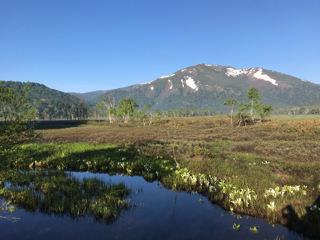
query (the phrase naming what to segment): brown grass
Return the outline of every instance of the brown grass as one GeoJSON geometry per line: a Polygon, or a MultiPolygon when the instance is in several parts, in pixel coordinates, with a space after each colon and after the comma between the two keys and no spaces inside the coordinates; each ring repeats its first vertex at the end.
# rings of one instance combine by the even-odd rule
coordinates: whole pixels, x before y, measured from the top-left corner
{"type": "Polygon", "coordinates": [[[236,128],[229,127],[229,119],[218,117],[196,117],[194,118],[181,118],[161,120],[150,126],[143,127],[141,123],[134,122],[127,124],[111,124],[106,122],[94,125],[82,125],[81,127],[49,130],[39,130],[44,136],[41,142],[83,142],[99,144],[100,143],[109,143],[140,142],[161,140],[198,141],[212,142],[221,141],[229,141],[233,143],[232,152],[245,153],[250,153],[267,158],[275,157],[281,159],[292,162],[320,162],[320,120],[274,120],[260,124],[236,128]]]}

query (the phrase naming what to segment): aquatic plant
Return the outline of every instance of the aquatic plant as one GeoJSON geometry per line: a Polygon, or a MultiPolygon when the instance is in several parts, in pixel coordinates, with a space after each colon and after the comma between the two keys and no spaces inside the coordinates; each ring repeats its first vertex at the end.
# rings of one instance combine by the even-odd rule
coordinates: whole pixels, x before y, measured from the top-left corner
{"type": "Polygon", "coordinates": [[[234,201],[230,201],[236,206],[240,206],[241,208],[242,204],[242,199],[241,198],[238,198],[234,201]]]}
{"type": "Polygon", "coordinates": [[[7,211],[12,212],[16,209],[12,204],[11,206],[11,201],[4,201],[6,202],[2,202],[2,204],[0,206],[0,211],[7,211]]]}
{"type": "MultiPolygon", "coordinates": [[[[1,201],[0,210],[0,218],[5,219],[13,223],[19,220],[20,220],[20,218],[13,215],[12,214],[16,208],[11,203],[11,201],[1,201]]],[[[1,193],[1,188],[0,191],[1,193]]]]}
{"type": "Polygon", "coordinates": [[[255,233],[258,233],[259,226],[254,226],[252,229],[250,226],[250,230],[255,233]]]}
{"type": "Polygon", "coordinates": [[[85,178],[81,181],[69,174],[58,171],[39,171],[35,172],[17,171],[0,171],[0,179],[4,180],[10,184],[10,187],[1,186],[0,191],[0,196],[10,200],[19,207],[22,207],[30,211],[34,211],[38,208],[41,213],[68,214],[72,217],[79,217],[91,214],[96,220],[107,219],[115,219],[123,210],[127,210],[138,205],[128,199],[132,190],[126,187],[123,183],[115,184],[95,178],[85,178]]]}
{"type": "Polygon", "coordinates": [[[240,231],[240,224],[237,225],[235,222],[233,225],[233,229],[235,229],[239,231],[240,231]]]}
{"type": "Polygon", "coordinates": [[[273,200],[272,202],[269,203],[271,204],[267,204],[268,208],[272,210],[270,211],[274,211],[275,209],[275,204],[273,200]]]}

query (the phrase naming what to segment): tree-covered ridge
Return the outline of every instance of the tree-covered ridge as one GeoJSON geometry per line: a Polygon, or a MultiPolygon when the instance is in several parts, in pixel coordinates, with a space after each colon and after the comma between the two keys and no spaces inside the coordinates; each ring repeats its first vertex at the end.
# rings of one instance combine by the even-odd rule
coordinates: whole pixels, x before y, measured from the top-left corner
{"type": "MultiPolygon", "coordinates": [[[[48,99],[49,100],[54,101],[58,101],[67,96],[70,96],[70,94],[49,88],[46,86],[42,84],[31,82],[29,82],[29,86],[28,95],[30,99],[38,99],[44,102],[48,99]]],[[[3,81],[4,85],[7,88],[16,89],[22,89],[26,84],[26,82],[8,81],[3,81]]],[[[71,97],[75,99],[77,98],[73,97],[71,97]]]]}
{"type": "MultiPolygon", "coordinates": [[[[82,113],[78,113],[80,108],[86,108],[86,112],[88,112],[86,105],[83,100],[74,96],[73,95],[49,88],[42,84],[30,82],[28,84],[27,99],[30,104],[35,110],[38,119],[66,118],[74,119],[79,118],[84,118],[84,116],[79,117],[78,115],[84,114],[82,113]],[[73,110],[73,113],[70,112],[73,110]]],[[[27,83],[23,82],[7,81],[3,81],[4,87],[8,89],[16,89],[21,90],[25,87],[27,83]]]]}

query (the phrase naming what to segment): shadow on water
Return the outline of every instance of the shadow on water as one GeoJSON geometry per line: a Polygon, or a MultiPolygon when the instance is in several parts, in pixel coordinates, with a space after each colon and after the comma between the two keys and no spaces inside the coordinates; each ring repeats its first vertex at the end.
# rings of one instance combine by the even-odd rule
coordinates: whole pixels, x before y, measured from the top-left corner
{"type": "Polygon", "coordinates": [[[314,202],[312,206],[306,208],[307,213],[303,216],[300,218],[291,205],[288,205],[286,208],[282,209],[282,214],[283,218],[287,220],[287,223],[285,225],[288,229],[311,239],[320,239],[320,196],[318,196],[318,197],[314,202]],[[315,205],[318,209],[314,208],[315,205]]]}

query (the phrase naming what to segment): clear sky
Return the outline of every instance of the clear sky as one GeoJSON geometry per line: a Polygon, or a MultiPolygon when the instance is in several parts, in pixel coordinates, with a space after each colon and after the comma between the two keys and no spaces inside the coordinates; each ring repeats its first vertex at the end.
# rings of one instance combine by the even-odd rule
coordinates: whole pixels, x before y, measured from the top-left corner
{"type": "Polygon", "coordinates": [[[25,81],[41,83],[51,88],[67,92],[84,92],[113,89],[150,81],[162,76],[199,63],[223,65],[238,68],[260,67],[271,70],[277,71],[320,84],[320,0],[192,0],[57,0],[0,0],[0,80],[25,81]]]}

